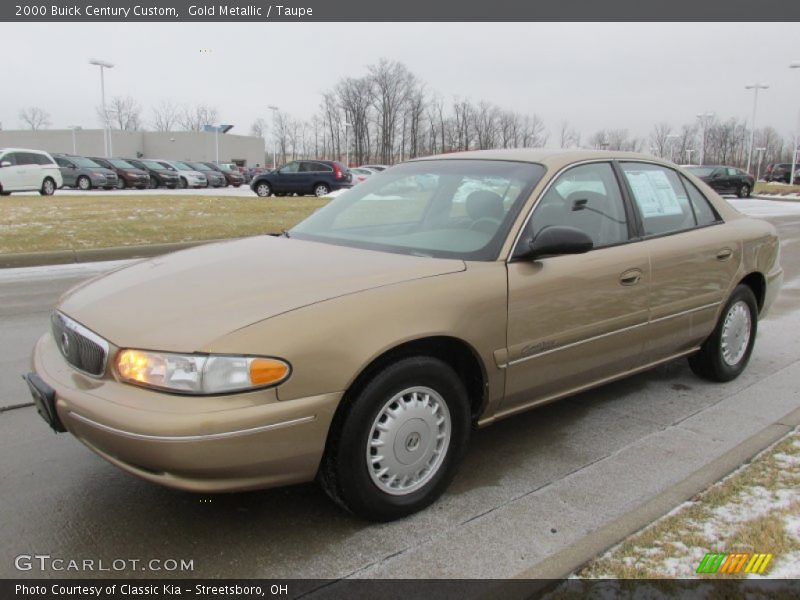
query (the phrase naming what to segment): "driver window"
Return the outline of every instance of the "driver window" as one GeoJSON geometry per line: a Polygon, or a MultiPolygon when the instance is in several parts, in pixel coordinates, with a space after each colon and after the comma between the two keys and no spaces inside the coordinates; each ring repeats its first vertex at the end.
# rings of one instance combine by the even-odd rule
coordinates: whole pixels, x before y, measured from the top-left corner
{"type": "Polygon", "coordinates": [[[617,180],[610,163],[592,163],[574,167],[563,173],[541,198],[532,215],[530,225],[534,239],[546,226],[567,226],[579,229],[585,233],[592,239],[595,248],[618,244],[628,240],[627,216],[617,180]]]}
{"type": "Polygon", "coordinates": [[[290,174],[297,173],[299,168],[299,162],[293,162],[286,165],[278,171],[282,174],[290,174]]]}

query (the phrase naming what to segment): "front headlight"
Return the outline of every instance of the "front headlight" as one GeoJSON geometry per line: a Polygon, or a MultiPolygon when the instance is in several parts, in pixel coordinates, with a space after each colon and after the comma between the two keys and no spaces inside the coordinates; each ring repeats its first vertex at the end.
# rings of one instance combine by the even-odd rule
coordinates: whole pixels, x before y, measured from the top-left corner
{"type": "Polygon", "coordinates": [[[116,367],[119,377],[126,382],[169,391],[187,394],[205,395],[245,391],[279,384],[287,379],[291,370],[289,364],[280,359],[248,356],[214,355],[186,355],[129,349],[124,349],[117,354],[116,367]]]}

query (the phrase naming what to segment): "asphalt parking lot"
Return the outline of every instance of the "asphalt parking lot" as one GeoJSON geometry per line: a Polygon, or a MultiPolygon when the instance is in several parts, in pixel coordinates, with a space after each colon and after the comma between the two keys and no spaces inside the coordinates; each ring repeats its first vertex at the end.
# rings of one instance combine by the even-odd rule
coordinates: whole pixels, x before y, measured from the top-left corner
{"type": "MultiPolygon", "coordinates": [[[[0,549],[1,577],[174,576],[256,578],[429,577],[463,578],[555,574],[583,549],[600,549],[623,536],[637,523],[668,510],[705,479],[718,477],[793,423],[800,406],[800,348],[796,342],[800,334],[800,205],[758,200],[732,201],[741,210],[770,220],[780,228],[786,281],[769,317],[762,321],[753,358],[743,376],[727,385],[711,384],[693,376],[684,360],[512,418],[475,433],[467,458],[449,491],[432,508],[399,522],[377,525],[362,522],[336,508],[314,484],[240,494],[204,496],[163,489],[125,474],[98,458],[69,435],[54,435],[29,406],[0,412],[0,479],[3,491],[3,543],[0,549]],[[94,572],[16,571],[13,560],[19,554],[48,554],[54,557],[102,560],[107,564],[116,559],[188,559],[194,561],[194,571],[171,573],[132,570],[94,572]]],[[[27,370],[27,357],[36,338],[47,329],[51,308],[62,291],[108,266],[99,264],[0,271],[0,406],[20,405],[30,401],[20,375],[27,370]]]]}

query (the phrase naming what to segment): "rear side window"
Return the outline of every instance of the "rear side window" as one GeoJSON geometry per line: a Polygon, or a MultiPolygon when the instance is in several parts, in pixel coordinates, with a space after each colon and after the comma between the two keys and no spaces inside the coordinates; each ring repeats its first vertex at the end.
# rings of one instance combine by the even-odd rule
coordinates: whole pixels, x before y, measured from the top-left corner
{"type": "Polygon", "coordinates": [[[71,163],[65,159],[60,157],[56,157],[56,161],[58,165],[58,166],[63,167],[67,167],[67,168],[71,166],[71,163]]]}
{"type": "Polygon", "coordinates": [[[694,228],[697,224],[692,206],[686,190],[675,172],[660,166],[643,163],[622,163],[621,167],[641,216],[646,236],[660,235],[694,228]]]}
{"type": "Polygon", "coordinates": [[[682,177],[682,181],[687,191],[691,203],[694,210],[698,226],[705,226],[720,221],[719,217],[705,196],[686,178],[682,177]]]}
{"type": "Polygon", "coordinates": [[[54,164],[53,160],[49,157],[47,155],[41,154],[37,154],[37,160],[38,164],[43,165],[47,165],[49,166],[54,164]]]}

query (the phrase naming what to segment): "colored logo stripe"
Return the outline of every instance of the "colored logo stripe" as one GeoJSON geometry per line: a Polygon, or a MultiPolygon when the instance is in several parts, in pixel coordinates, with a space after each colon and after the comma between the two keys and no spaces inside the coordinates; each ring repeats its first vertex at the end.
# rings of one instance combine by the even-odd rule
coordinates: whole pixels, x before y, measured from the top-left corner
{"type": "Polygon", "coordinates": [[[761,553],[754,554],[744,553],[707,553],[696,570],[697,573],[713,574],[717,573],[726,574],[736,574],[741,573],[743,568],[745,573],[763,574],[773,555],[761,553]]]}

